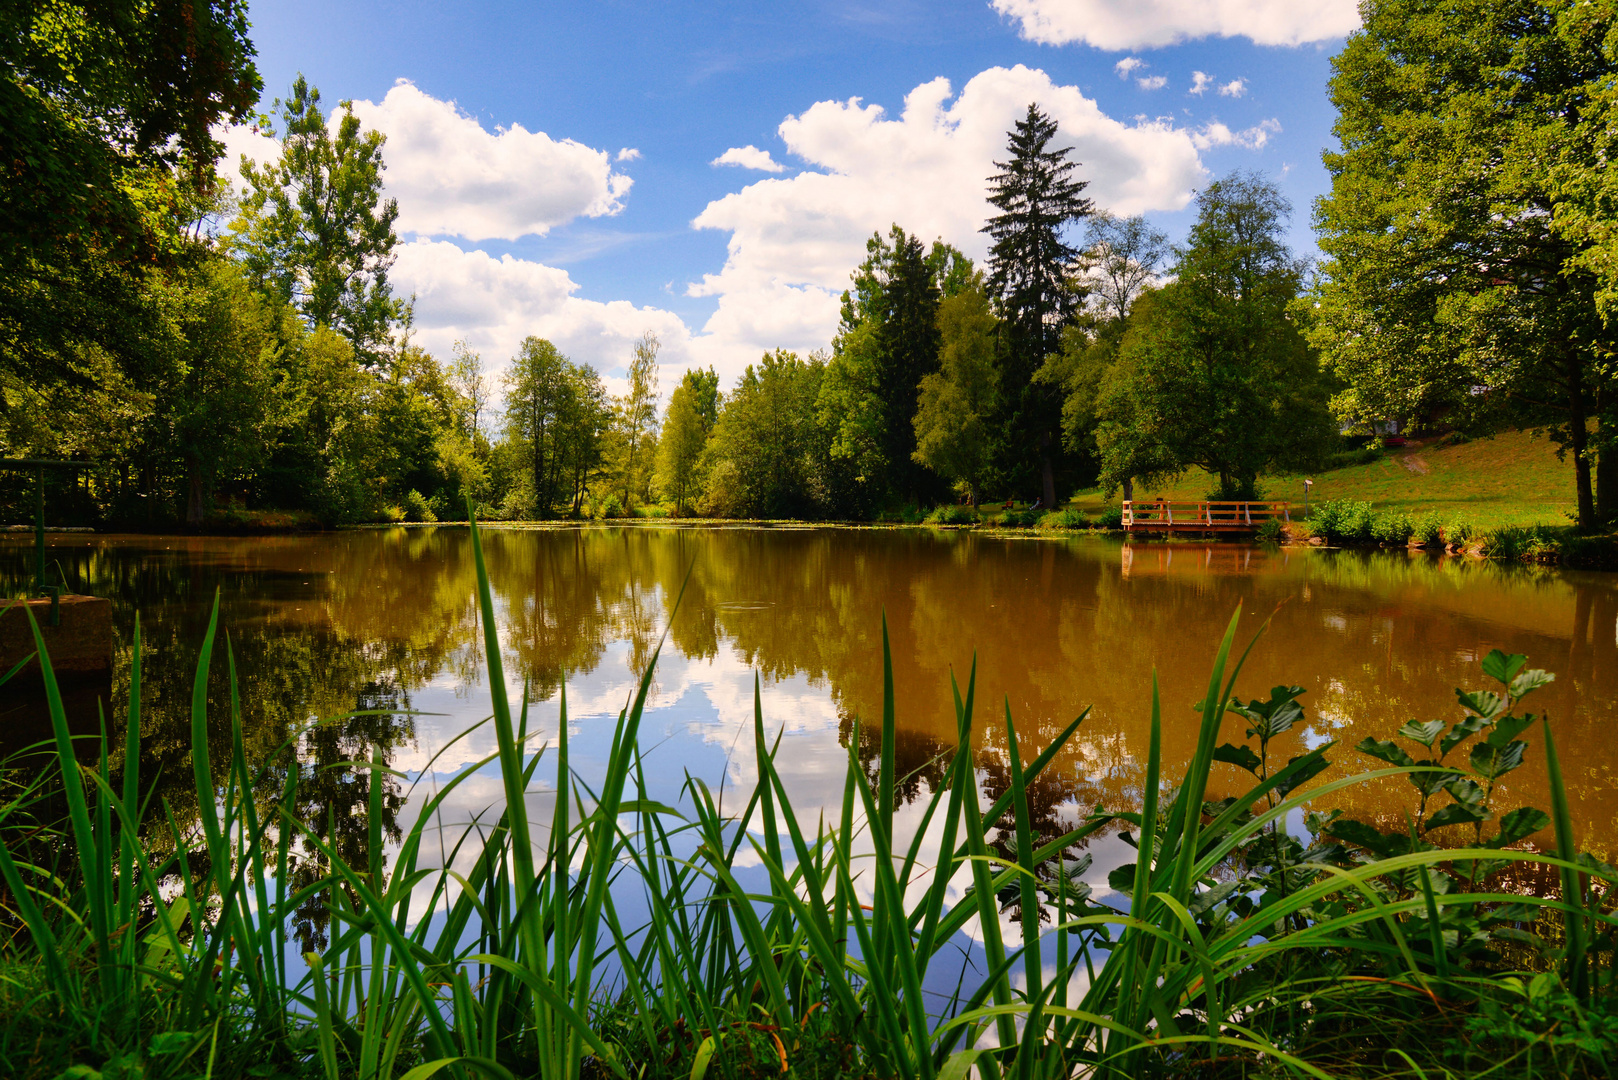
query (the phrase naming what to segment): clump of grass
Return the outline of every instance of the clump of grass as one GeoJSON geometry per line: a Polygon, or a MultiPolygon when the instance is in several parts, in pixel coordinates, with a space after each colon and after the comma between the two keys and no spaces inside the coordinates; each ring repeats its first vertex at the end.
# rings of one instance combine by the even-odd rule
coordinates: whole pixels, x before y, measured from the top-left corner
{"type": "Polygon", "coordinates": [[[936,525],[976,525],[980,519],[977,512],[971,506],[959,504],[936,507],[925,519],[925,523],[936,525]]]}
{"type": "MultiPolygon", "coordinates": [[[[279,799],[262,795],[271,765],[291,763],[292,742],[251,764],[233,690],[228,761],[210,759],[208,683],[217,637],[217,605],[199,656],[192,710],[192,755],[200,812],[195,829],[145,814],[140,772],[140,645],[137,633],[121,783],[106,760],[81,774],[38,629],[52,716],[56,774],[68,811],[63,844],[18,844],[19,801],[0,806],[0,867],[20,932],[0,946],[0,970],[44,973],[15,980],[74,1032],[97,1031],[41,1070],[5,1042],[12,1075],[58,1077],[72,1067],[162,1073],[421,1080],[432,1075],[635,1080],[639,1077],[876,1076],[901,1080],[1305,1074],[1393,1056],[1389,1039],[1443,1007],[1452,1043],[1425,1036],[1396,1048],[1428,1064],[1449,1044],[1508,1060],[1541,1046],[1513,984],[1478,947],[1495,935],[1536,950],[1526,928],[1545,910],[1562,918],[1563,944],[1533,954],[1566,991],[1555,1016],[1597,1017],[1616,987],[1608,956],[1617,919],[1596,900],[1618,873],[1576,851],[1551,729],[1541,722],[1554,810],[1493,814],[1494,780],[1521,766],[1530,717],[1517,705],[1551,677],[1497,651],[1482,666],[1497,688],[1461,694],[1462,721],[1407,724],[1398,734],[1437,755],[1417,762],[1392,742],[1360,744],[1388,767],[1302,789],[1327,768],[1330,743],[1281,764],[1271,742],[1303,720],[1302,686],[1243,702],[1234,617],[1214,657],[1190,762],[1173,776],[1163,761],[1161,704],[1154,684],[1139,808],[1090,811],[1054,837],[1037,831],[1029,792],[1086,719],[1082,713],[1040,748],[1023,742],[1009,713],[991,729],[1000,794],[980,793],[975,671],[953,688],[957,748],[937,764],[942,780],[904,816],[924,824],[901,837],[893,666],[883,624],[883,704],[873,778],[852,735],[837,818],[814,821],[794,810],[755,682],[752,788],[728,815],[702,777],[687,775],[678,807],[652,800],[638,738],[659,650],[618,721],[603,773],[584,777],[570,761],[566,690],[558,698],[554,750],[530,751],[531,703],[510,701],[480,532],[472,532],[495,749],[428,798],[388,866],[383,860],[381,758],[354,763],[368,791],[369,848],[356,866],[295,813],[301,770],[287,767],[279,799]],[[1421,798],[1410,831],[1389,833],[1312,809],[1346,786],[1404,775],[1421,798]],[[458,873],[439,867],[437,810],[487,765],[499,770],[501,810],[446,841],[458,873]],[[1124,826],[1138,853],[1108,875],[1123,910],[1093,898],[1080,852],[1093,836],[1124,826]],[[294,969],[283,932],[289,914],[315,896],[332,912],[330,942],[294,969]],[[1561,874],[1562,892],[1550,899],[1486,891],[1491,868],[1542,862],[1561,874]],[[922,993],[969,928],[983,950],[980,974],[940,1002],[922,993]],[[287,863],[295,839],[317,848],[326,869],[295,891],[287,863]],[[1253,783],[1238,796],[1208,799],[1215,762],[1248,771],[1253,783]],[[1548,820],[1557,839],[1554,857],[1515,847],[1548,820]],[[554,796],[542,821],[528,803],[541,768],[554,796]],[[150,855],[141,828],[161,828],[175,855],[150,855]],[[1427,836],[1468,829],[1470,846],[1445,850],[1427,836]],[[1247,725],[1243,744],[1219,742],[1231,715],[1247,725]],[[1464,1015],[1485,1017],[1482,1035],[1460,1028],[1464,1015]],[[1284,823],[1302,817],[1308,843],[1284,823]]],[[[1560,1075],[1597,1075],[1601,1045],[1561,1042],[1560,1075]]]]}
{"type": "Polygon", "coordinates": [[[1413,527],[1413,536],[1420,547],[1429,548],[1443,546],[1443,524],[1438,515],[1429,513],[1416,520],[1413,527]]]}

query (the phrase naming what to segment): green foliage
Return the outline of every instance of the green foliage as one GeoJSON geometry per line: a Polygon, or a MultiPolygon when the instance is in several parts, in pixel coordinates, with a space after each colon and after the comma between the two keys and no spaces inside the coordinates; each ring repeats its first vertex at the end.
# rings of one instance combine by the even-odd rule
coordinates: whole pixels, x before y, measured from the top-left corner
{"type": "Polygon", "coordinates": [[[428,499],[412,488],[406,495],[404,501],[404,520],[413,522],[424,523],[436,522],[438,518],[428,499]]]}
{"type": "Polygon", "coordinates": [[[363,364],[378,365],[392,340],[392,327],[404,314],[403,305],[394,298],[386,276],[394,261],[396,200],[382,198],[382,148],[386,137],[377,131],[362,132],[350,102],[342,103],[343,114],[333,134],[321,106],[319,93],[299,74],[289,99],[276,103],[282,125],[282,155],[278,162],[260,167],[243,157],[240,173],[249,187],[241,201],[241,216],[232,223],[233,244],[249,274],[298,310],[311,326],[326,325],[344,335],[363,364]]]}
{"type": "Polygon", "coordinates": [[[1414,521],[1412,534],[1419,546],[1428,548],[1442,546],[1444,541],[1442,520],[1435,514],[1429,513],[1414,521]]]}
{"type": "Polygon", "coordinates": [[[1053,511],[1042,516],[1037,526],[1043,529],[1057,529],[1078,530],[1090,528],[1092,523],[1083,512],[1075,508],[1069,508],[1057,511],[1053,511]]]}
{"type": "Polygon", "coordinates": [[[1218,476],[1223,499],[1253,499],[1257,478],[1268,470],[1313,464],[1336,437],[1325,408],[1327,394],[1314,355],[1287,315],[1298,290],[1303,269],[1284,244],[1283,234],[1290,207],[1271,182],[1237,174],[1213,183],[1198,195],[1199,217],[1174,269],[1175,282],[1138,302],[1094,408],[1100,421],[1096,431],[1104,485],[1111,489],[1135,477],[1150,481],[1170,478],[1195,464],[1218,476]]]}
{"type": "MultiPolygon", "coordinates": [[[[1612,401],[1614,372],[1603,360],[1612,341],[1596,304],[1601,249],[1611,214],[1601,210],[1607,167],[1601,149],[1612,138],[1606,116],[1615,69],[1608,41],[1613,16],[1605,6],[1543,2],[1394,0],[1366,8],[1363,28],[1334,60],[1331,88],[1341,149],[1324,156],[1333,186],[1316,210],[1324,261],[1318,289],[1297,311],[1313,341],[1346,385],[1333,404],[1340,418],[1363,425],[1391,417],[1423,422],[1440,414],[1469,426],[1543,426],[1571,453],[1581,526],[1595,525],[1589,419],[1603,395],[1612,401]]],[[[1610,439],[1610,403],[1597,442],[1610,439]]]]}
{"type": "Polygon", "coordinates": [[[1061,384],[1034,378],[1048,356],[1061,350],[1063,330],[1076,316],[1083,295],[1069,284],[1079,252],[1062,239],[1066,226],[1091,214],[1094,204],[1081,194],[1088,184],[1073,177],[1079,163],[1069,159],[1072,147],[1052,147],[1058,124],[1033,103],[1008,135],[1008,160],[994,163],[999,172],[990,178],[989,202],[998,210],[982,228],[991,238],[988,289],[1001,320],[1001,423],[1005,438],[1000,466],[1013,485],[1038,477],[1045,505],[1055,504],[1055,460],[1061,448],[1061,384]]]}
{"type": "Polygon", "coordinates": [[[1097,528],[1114,531],[1119,530],[1123,528],[1123,510],[1120,505],[1110,504],[1103,507],[1096,520],[1097,528]]]}
{"type": "Polygon", "coordinates": [[[708,472],[707,511],[716,516],[780,517],[813,512],[809,489],[817,437],[816,404],[826,364],[817,358],[807,362],[787,350],[776,350],[746,369],[736,389],[724,401],[704,458],[708,472]]]}
{"type": "Polygon", "coordinates": [[[1539,562],[1558,562],[1564,545],[1570,537],[1570,530],[1551,526],[1503,526],[1484,533],[1479,551],[1483,556],[1508,561],[1539,562]]]}
{"type": "Polygon", "coordinates": [[[971,507],[958,504],[936,507],[924,519],[927,524],[944,525],[976,525],[980,519],[978,512],[971,507]]]}
{"type": "Polygon", "coordinates": [[[523,466],[524,497],[516,504],[544,519],[553,516],[559,503],[566,503],[573,514],[580,513],[589,483],[603,463],[603,438],[611,416],[599,375],[592,367],[573,363],[546,340],[528,336],[505,376],[505,437],[523,466]]]}
{"type": "Polygon", "coordinates": [[[1374,512],[1370,503],[1347,500],[1332,500],[1316,504],[1312,509],[1308,522],[1315,535],[1323,537],[1333,543],[1362,544],[1373,543],[1394,546],[1406,546],[1413,535],[1417,535],[1418,527],[1407,515],[1397,512],[1374,512]]]}
{"type": "Polygon", "coordinates": [[[626,509],[650,500],[658,432],[657,403],[657,354],[661,345],[655,334],[647,332],[635,343],[627,370],[628,387],[625,394],[614,400],[605,457],[608,471],[613,475],[620,493],[620,501],[626,509]]]}
{"type": "Polygon", "coordinates": [[[1001,513],[995,524],[1003,528],[1029,528],[1035,526],[1039,521],[1042,515],[1037,511],[1030,509],[1010,509],[1001,513]]]}
{"type": "Polygon", "coordinates": [[[1285,530],[1282,522],[1275,518],[1269,518],[1262,522],[1255,531],[1256,540],[1269,543],[1276,543],[1284,538],[1285,530]]]}
{"type": "Polygon", "coordinates": [[[1379,446],[1372,445],[1358,449],[1340,451],[1329,454],[1325,459],[1320,471],[1329,471],[1361,465],[1371,464],[1383,460],[1386,456],[1385,451],[1379,446]]]}
{"type": "Polygon", "coordinates": [[[999,373],[995,355],[997,322],[983,288],[981,276],[974,274],[966,285],[939,305],[938,324],[941,344],[938,370],[921,378],[918,405],[914,418],[915,459],[952,483],[965,484],[976,502],[990,476],[995,446],[993,418],[998,403],[999,373]]]}
{"type": "Polygon", "coordinates": [[[702,456],[718,413],[718,375],[711,368],[707,371],[695,370],[687,371],[671,396],[657,450],[655,480],[658,490],[673,503],[676,515],[688,513],[703,487],[702,456]]]}

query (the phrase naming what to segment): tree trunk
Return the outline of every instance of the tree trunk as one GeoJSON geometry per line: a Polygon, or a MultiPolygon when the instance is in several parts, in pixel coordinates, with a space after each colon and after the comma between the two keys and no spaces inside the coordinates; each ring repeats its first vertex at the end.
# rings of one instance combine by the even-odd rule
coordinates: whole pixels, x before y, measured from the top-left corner
{"type": "Polygon", "coordinates": [[[1056,509],[1056,497],[1054,479],[1053,465],[1050,454],[1051,436],[1048,432],[1041,439],[1042,501],[1043,508],[1048,511],[1056,509]]]}
{"type": "Polygon", "coordinates": [[[1128,477],[1124,479],[1122,486],[1122,497],[1124,501],[1132,502],[1134,498],[1133,477],[1128,477]]]}
{"type": "Polygon", "coordinates": [[[1618,424],[1618,394],[1603,383],[1598,387],[1596,395],[1599,441],[1595,467],[1594,490],[1595,515],[1598,521],[1605,524],[1618,521],[1618,431],[1613,430],[1618,424]]]}
{"type": "Polygon", "coordinates": [[[1567,376],[1570,440],[1574,458],[1577,501],[1577,526],[1582,531],[1593,530],[1596,520],[1590,462],[1588,455],[1588,417],[1583,382],[1583,367],[1577,348],[1569,348],[1567,352],[1567,376]]]}
{"type": "Polygon", "coordinates": [[[186,516],[187,525],[193,527],[201,526],[204,520],[205,498],[205,487],[200,464],[193,458],[188,464],[188,494],[186,516]]]}

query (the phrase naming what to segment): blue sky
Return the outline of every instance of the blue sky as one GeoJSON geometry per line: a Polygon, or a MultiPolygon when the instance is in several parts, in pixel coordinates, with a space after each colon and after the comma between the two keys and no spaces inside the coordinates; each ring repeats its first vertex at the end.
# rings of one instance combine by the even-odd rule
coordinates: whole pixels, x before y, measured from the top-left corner
{"type": "MultiPolygon", "coordinates": [[[[260,0],[250,9],[268,106],[303,71],[329,104],[353,98],[362,121],[387,133],[388,182],[402,209],[396,287],[416,295],[419,340],[439,354],[463,337],[498,371],[526,333],[541,335],[611,376],[621,369],[630,341],[650,329],[663,341],[665,391],[688,364],[715,365],[728,382],[766,347],[825,348],[835,327],[835,301],[870,232],[894,222],[981,255],[982,182],[1012,120],[1034,98],[1057,118],[1100,205],[1145,214],[1178,238],[1189,223],[1188,201],[1197,185],[1236,168],[1272,176],[1294,203],[1293,246],[1311,254],[1310,205],[1327,183],[1319,160],[1334,118],[1325,94],[1331,58],[1358,20],[1348,0],[969,0],[932,3],[674,3],[518,4],[260,0]],[[725,155],[753,166],[716,164],[725,155]]],[[[270,148],[238,132],[230,148],[262,157],[270,148]]]]}

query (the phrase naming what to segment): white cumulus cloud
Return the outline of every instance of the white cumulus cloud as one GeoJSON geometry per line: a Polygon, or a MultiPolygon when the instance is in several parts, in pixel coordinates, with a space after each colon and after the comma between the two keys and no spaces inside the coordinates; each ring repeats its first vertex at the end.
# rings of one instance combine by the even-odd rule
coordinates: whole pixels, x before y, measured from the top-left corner
{"type": "Polygon", "coordinates": [[[709,163],[714,166],[734,166],[773,173],[785,172],[786,166],[774,160],[768,150],[764,150],[750,144],[744,147],[733,147],[728,149],[721,155],[709,163]]]}
{"type": "Polygon", "coordinates": [[[1117,62],[1114,67],[1120,79],[1126,78],[1135,70],[1147,66],[1146,62],[1137,57],[1131,56],[1117,62]]]}
{"type": "Polygon", "coordinates": [[[1141,77],[1136,80],[1141,89],[1150,91],[1163,88],[1167,83],[1167,77],[1162,75],[1155,75],[1157,76],[1141,77]]]}
{"type": "Polygon", "coordinates": [[[618,213],[633,181],[612,170],[611,154],[568,139],[558,140],[515,124],[492,132],[453,103],[434,98],[407,81],[399,81],[379,103],[356,101],[353,108],[362,125],[385,133],[386,191],[399,201],[399,230],[426,236],[454,235],[469,239],[515,239],[527,235],[540,235],[579,216],[594,217],[618,213]]]}
{"type": "Polygon", "coordinates": [[[1222,96],[1237,98],[1244,96],[1247,88],[1245,79],[1239,78],[1218,87],[1218,93],[1222,96]]]}
{"type": "Polygon", "coordinates": [[[700,363],[713,363],[729,378],[768,349],[783,347],[804,351],[826,346],[837,328],[838,300],[872,233],[898,223],[928,242],[937,236],[982,260],[987,240],[978,230],[993,210],[985,198],[994,160],[1004,157],[1007,132],[1035,101],[1059,123],[1058,145],[1071,147],[1097,206],[1122,214],[1183,208],[1204,175],[1192,132],[1158,121],[1127,123],[1106,115],[1075,86],[1057,85],[1045,73],[1021,66],[983,71],[956,93],[943,77],[914,88],[897,117],[859,99],[820,102],[783,122],[778,130],[789,151],[811,167],[790,178],[764,178],[709,204],[692,224],[730,232],[725,266],[689,288],[691,295],[718,297],[718,308],[692,345],[700,363]]]}
{"type": "Polygon", "coordinates": [[[1230,146],[1253,150],[1261,149],[1268,143],[1270,136],[1281,132],[1281,124],[1274,118],[1263,121],[1259,124],[1243,130],[1234,130],[1219,121],[1211,122],[1192,134],[1192,141],[1199,150],[1230,146]]]}
{"type": "Polygon", "coordinates": [[[1108,50],[1150,48],[1203,37],[1245,37],[1260,45],[1290,46],[1342,37],[1360,27],[1357,0],[991,0],[995,11],[1016,22],[1024,39],[1054,45],[1081,43],[1108,50]]]}
{"type": "Polygon", "coordinates": [[[446,240],[415,240],[397,246],[398,259],[390,275],[396,294],[416,297],[414,330],[417,342],[439,357],[448,357],[453,341],[464,338],[473,350],[481,352],[487,370],[502,370],[528,334],[548,339],[571,358],[608,373],[625,366],[632,343],[648,330],[657,333],[662,344],[660,363],[682,368],[689,360],[689,333],[676,314],[619,300],[604,302],[576,297],[577,285],[564,270],[507,255],[496,258],[480,250],[467,251],[446,240]]]}
{"type": "Polygon", "coordinates": [[[1214,81],[1212,76],[1202,71],[1193,71],[1193,79],[1192,84],[1188,92],[1193,95],[1202,95],[1214,81]]]}

